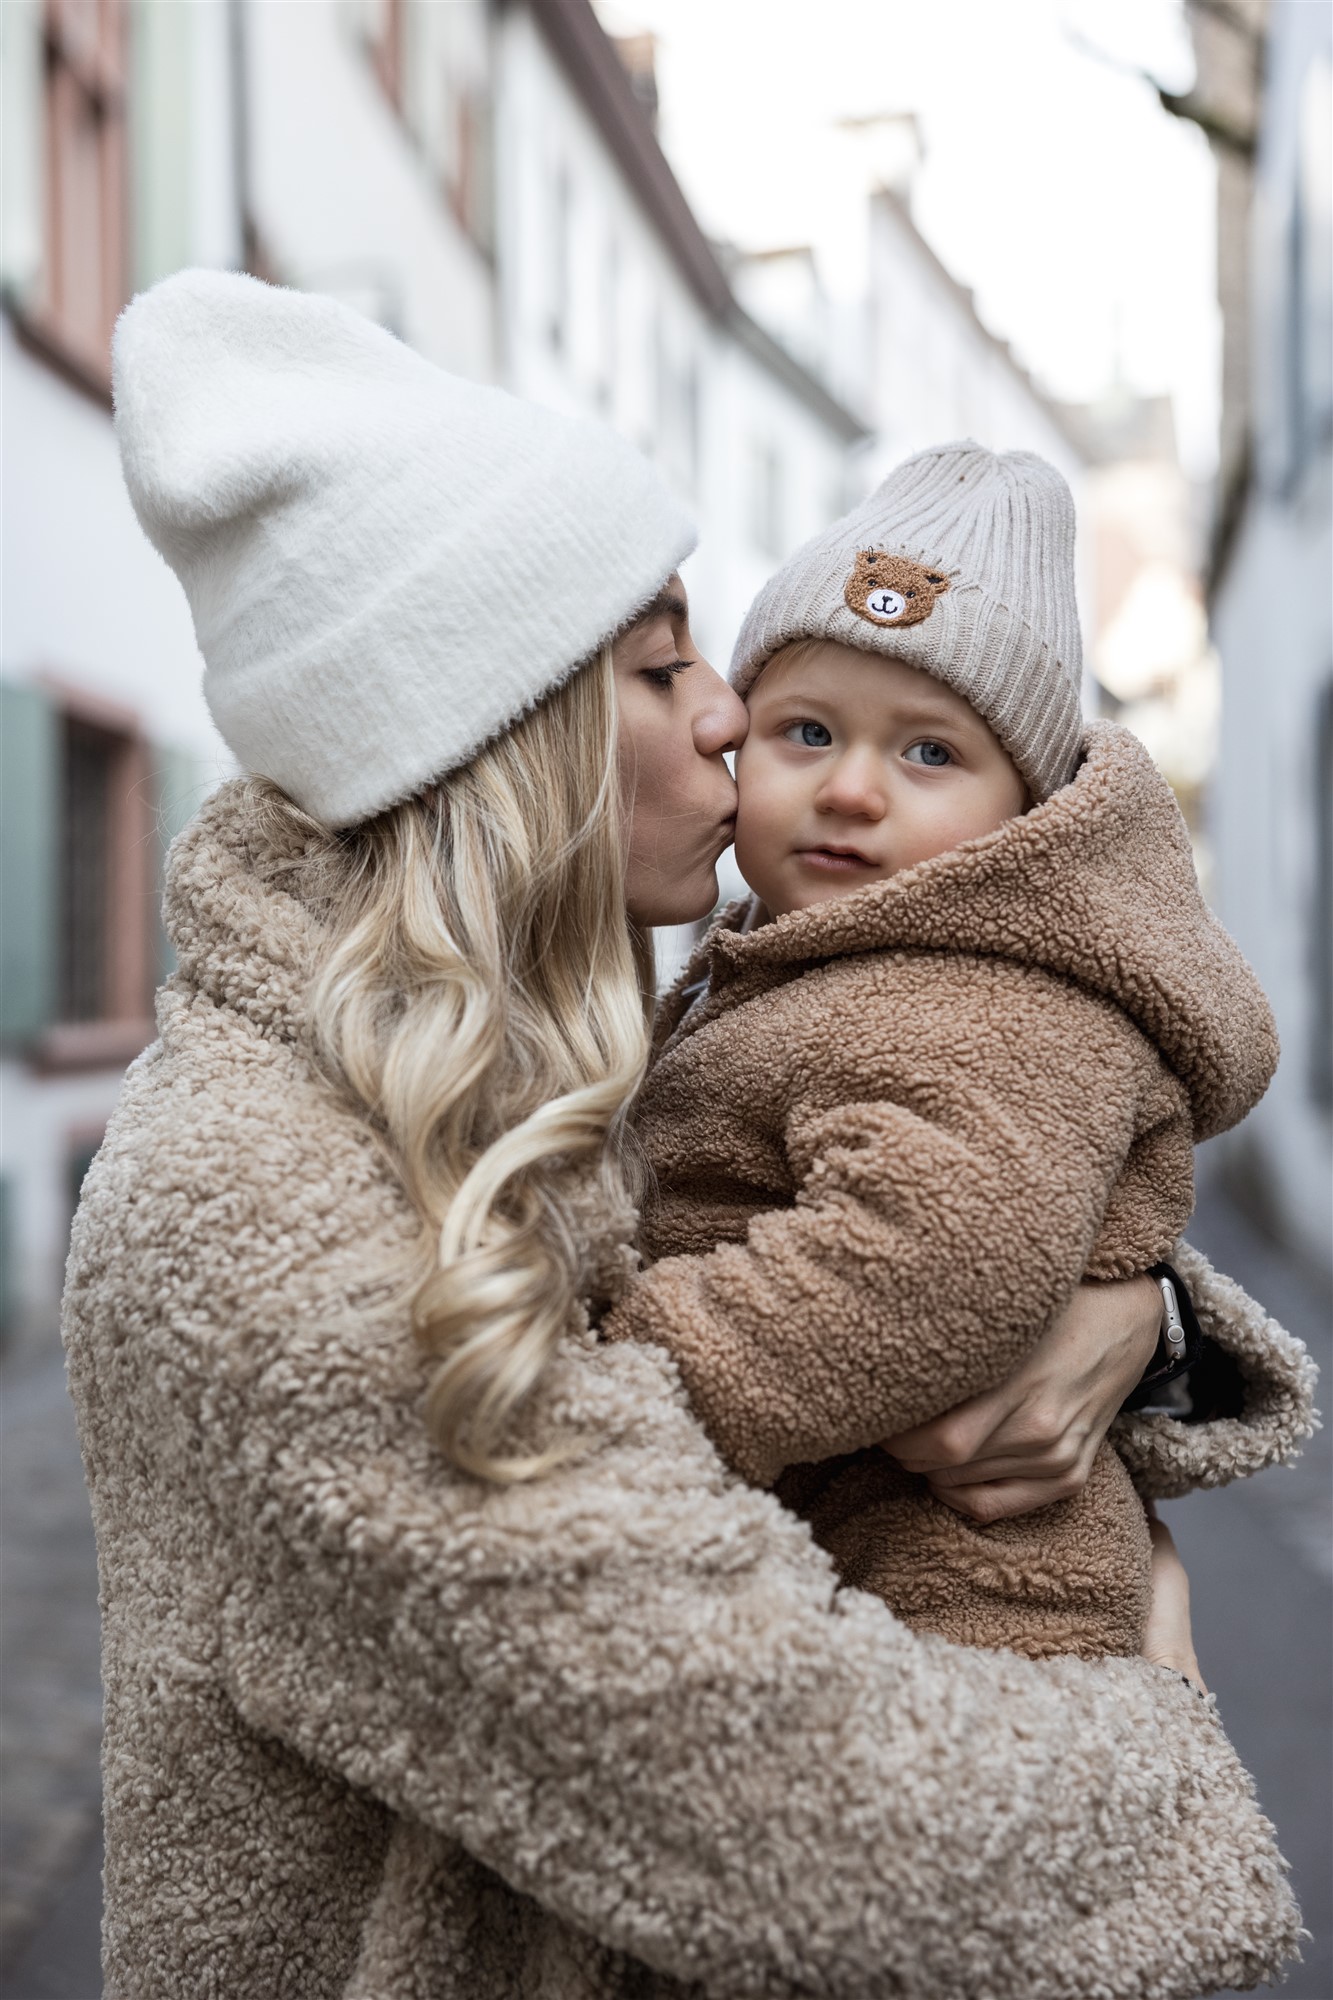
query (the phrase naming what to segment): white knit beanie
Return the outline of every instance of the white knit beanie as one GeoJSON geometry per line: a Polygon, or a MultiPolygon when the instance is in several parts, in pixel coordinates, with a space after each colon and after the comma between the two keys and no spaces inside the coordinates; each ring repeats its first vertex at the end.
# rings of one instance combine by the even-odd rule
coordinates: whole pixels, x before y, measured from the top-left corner
{"type": "Polygon", "coordinates": [[[184,584],[205,664],[205,698],[221,734],[246,770],[268,777],[323,823],[340,828],[371,816],[461,764],[564,680],[651,599],[696,541],[692,524],[647,459],[602,424],[568,418],[441,371],[344,305],[233,274],[191,269],[137,297],[121,316],[113,343],[116,426],[126,484],[142,527],[184,584]]]}
{"type": "Polygon", "coordinates": [[[1074,506],[1068,486],[1056,469],[1034,453],[1015,452],[997,455],[969,440],[929,449],[903,462],[864,503],[798,550],[762,589],[744,621],[733,655],[731,679],[744,695],[768,659],[787,643],[804,637],[828,639],[901,659],[951,686],[984,718],[1008,752],[1037,800],[1045,799],[1073,776],[1081,730],[1081,644],[1074,581],[1074,506]]]}

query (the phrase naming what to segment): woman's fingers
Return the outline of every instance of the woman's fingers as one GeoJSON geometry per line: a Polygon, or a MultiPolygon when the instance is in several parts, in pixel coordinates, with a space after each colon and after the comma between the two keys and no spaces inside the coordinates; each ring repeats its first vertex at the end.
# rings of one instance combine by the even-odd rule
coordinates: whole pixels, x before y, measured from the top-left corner
{"type": "Polygon", "coordinates": [[[940,1502],[979,1526],[1031,1512],[1075,1496],[1086,1482],[1076,1474],[1052,1479],[1012,1478],[944,1488],[931,1484],[931,1490],[940,1502]]]}
{"type": "Polygon", "coordinates": [[[884,1441],[884,1447],[907,1471],[929,1478],[939,1497],[975,1519],[996,1519],[1069,1496],[1085,1484],[1101,1441],[1130,1388],[1136,1383],[1155,1342],[1161,1303],[1151,1279],[1141,1278],[1113,1283],[1084,1283],[1007,1381],[927,1423],[884,1441]]]}
{"type": "Polygon", "coordinates": [[[997,1481],[1019,1479],[1038,1481],[1065,1479],[1075,1474],[1079,1485],[1085,1483],[1097,1446],[1096,1437],[1080,1437],[1072,1430],[1050,1443],[1028,1449],[1015,1449],[993,1456],[980,1457],[962,1466],[910,1466],[905,1469],[921,1472],[939,1490],[997,1481]]]}
{"type": "Polygon", "coordinates": [[[1006,1384],[998,1390],[973,1398],[927,1423],[884,1441],[884,1447],[905,1469],[925,1475],[943,1470],[970,1468],[984,1455],[990,1455],[994,1438],[1013,1413],[1013,1403],[1006,1384]]]}

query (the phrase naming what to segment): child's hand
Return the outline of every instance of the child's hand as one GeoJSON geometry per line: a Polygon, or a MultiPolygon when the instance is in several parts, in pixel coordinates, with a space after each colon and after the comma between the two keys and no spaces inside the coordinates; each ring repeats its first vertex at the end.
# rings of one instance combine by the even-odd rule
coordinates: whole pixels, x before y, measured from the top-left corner
{"type": "Polygon", "coordinates": [[[1124,1400],[1139,1381],[1156,1345],[1161,1316],[1161,1298],[1151,1278],[1139,1278],[1115,1283],[1085,1283],[1013,1375],[1003,1383],[923,1425],[884,1441],[884,1448],[908,1470],[926,1477],[937,1499],[981,1524],[1024,1513],[1077,1494],[1088,1480],[1094,1458],[1124,1400]]]}

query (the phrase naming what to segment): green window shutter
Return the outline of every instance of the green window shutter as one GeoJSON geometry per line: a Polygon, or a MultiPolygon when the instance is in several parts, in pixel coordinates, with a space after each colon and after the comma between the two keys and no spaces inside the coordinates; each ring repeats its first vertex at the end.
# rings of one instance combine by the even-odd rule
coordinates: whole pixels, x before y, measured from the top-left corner
{"type": "Polygon", "coordinates": [[[43,691],[20,683],[0,682],[0,1038],[9,1043],[32,1041],[53,1021],[56,1006],[58,941],[60,736],[58,714],[43,691]]]}
{"type": "MultiPolygon", "coordinates": [[[[165,860],[171,843],[196,814],[210,786],[201,762],[190,753],[157,744],[154,748],[156,816],[159,836],[159,891],[164,885],[165,860]]],[[[156,949],[158,981],[165,980],[176,968],[176,955],[161,921],[160,894],[156,949]]]]}

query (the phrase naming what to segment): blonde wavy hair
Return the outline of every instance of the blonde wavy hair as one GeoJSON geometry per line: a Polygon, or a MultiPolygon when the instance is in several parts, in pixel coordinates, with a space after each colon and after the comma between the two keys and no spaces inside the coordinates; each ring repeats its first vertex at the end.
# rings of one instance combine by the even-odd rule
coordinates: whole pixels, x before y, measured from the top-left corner
{"type": "Polygon", "coordinates": [[[516,1456],[502,1448],[512,1419],[540,1380],[563,1333],[580,1322],[582,1255],[576,1212],[586,1213],[590,1175],[607,1201],[622,1208],[636,1191],[625,1117],[647,1061],[651,949],[629,924],[624,903],[625,827],[617,774],[616,713],[610,647],[448,779],[332,840],[327,949],[314,982],[309,1016],[318,1053],[333,1080],[377,1128],[423,1224],[411,1289],[414,1331],[436,1363],[428,1385],[427,1422],[455,1465],[491,1480],[516,1481],[543,1470],[569,1446],[516,1456]]]}

